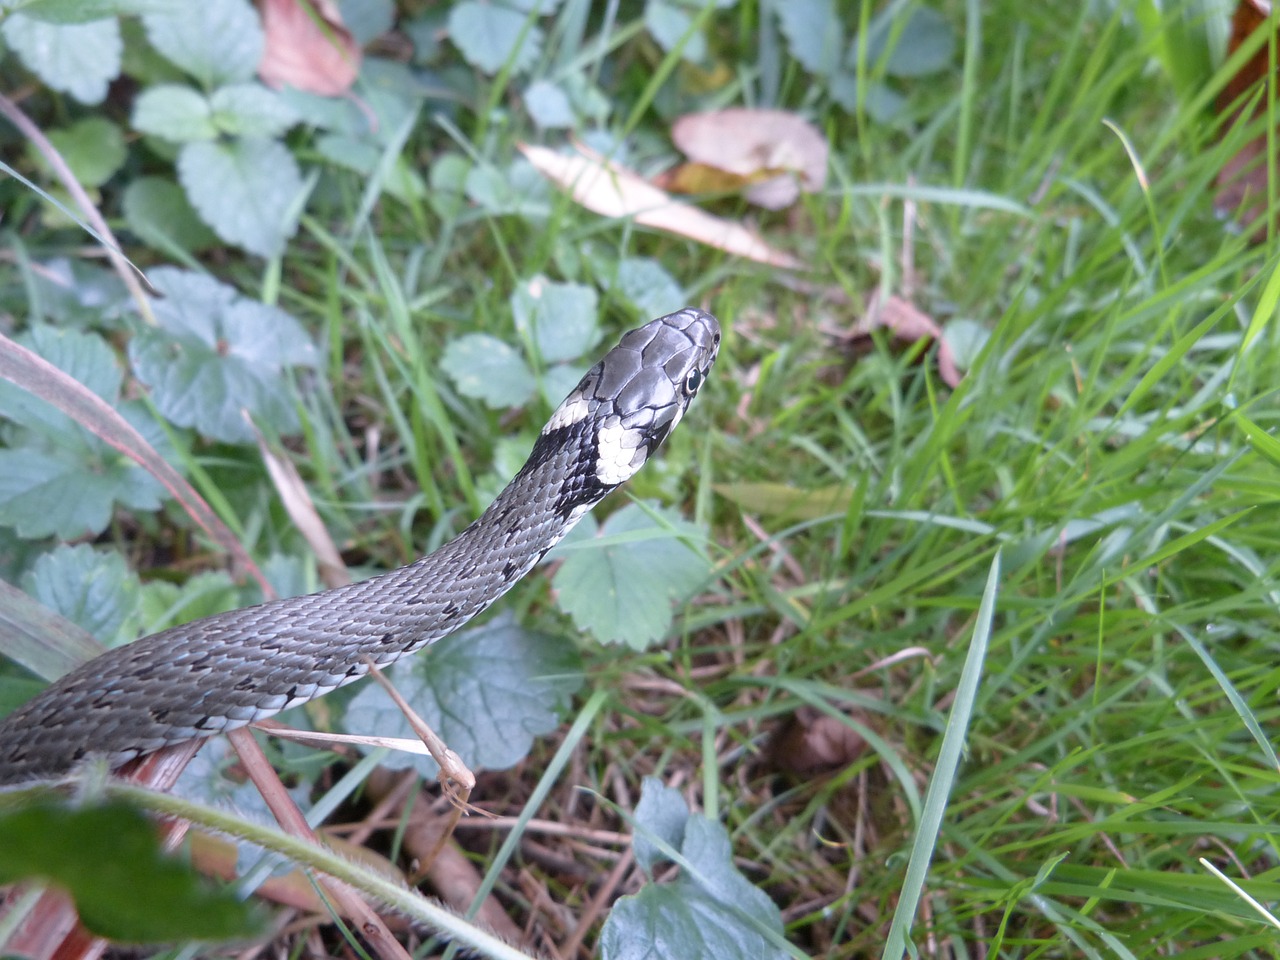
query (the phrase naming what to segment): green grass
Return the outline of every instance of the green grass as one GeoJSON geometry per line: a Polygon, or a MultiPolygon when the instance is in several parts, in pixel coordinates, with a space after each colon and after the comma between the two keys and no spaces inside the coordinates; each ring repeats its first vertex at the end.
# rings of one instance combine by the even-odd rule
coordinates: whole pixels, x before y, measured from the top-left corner
{"type": "MultiPolygon", "coordinates": [[[[944,4],[955,27],[972,26],[953,73],[906,86],[916,120],[899,130],[829,107],[814,118],[833,140],[829,189],[791,213],[759,217],[767,237],[814,266],[805,284],[674,238],[602,221],[559,197],[546,223],[381,203],[361,230],[361,183],[348,184],[348,208],[309,219],[281,262],[278,288],[247,260],[226,268],[243,290],[271,289],[330,346],[329,366],[292,453],[337,541],[368,568],[397,566],[440,542],[476,514],[500,439],[546,413],[513,421],[457,396],[436,365],[447,339],[469,329],[516,339],[505,303],[514,283],[537,273],[576,279],[585,249],[658,257],[727,328],[720,364],[663,458],[637,477],[630,494],[674,499],[713,530],[717,569],[664,646],[645,654],[581,643],[589,680],[579,709],[516,770],[484,775],[473,801],[516,816],[531,795],[544,797],[532,816],[582,828],[621,829],[619,820],[583,788],[631,810],[643,775],[657,775],[730,830],[738,865],[781,906],[790,942],[815,958],[880,956],[894,926],[925,956],[1275,957],[1274,930],[1198,861],[1204,856],[1266,905],[1280,900],[1280,770],[1269,741],[1278,719],[1280,468],[1271,452],[1280,369],[1275,246],[1227,229],[1211,212],[1214,175],[1239,146],[1152,64],[1165,39],[1079,5],[944,4]],[[903,209],[913,209],[910,299],[937,320],[974,319],[990,339],[958,389],[940,381],[932,352],[878,336],[856,357],[829,334],[852,326],[876,290],[903,294],[903,209]],[[865,746],[830,769],[789,773],[774,743],[798,712],[856,730],[865,746]],[[961,683],[977,635],[985,645],[976,686],[961,683]],[[739,506],[746,484],[774,484],[771,500],[739,506]],[[819,516],[793,509],[822,494],[819,516]]],[[[524,886],[508,858],[521,840],[470,826],[463,837],[512,916],[562,944],[614,862],[557,840],[535,839],[583,865],[583,879],[527,862],[524,886]],[[566,912],[531,902],[531,884],[566,912]]],[[[743,72],[776,71],[780,106],[812,108],[811,80],[780,51],[754,50],[756,9],[718,16],[717,55],[743,72]]],[[[440,125],[424,113],[405,150],[418,159],[457,145],[501,166],[530,130],[480,113],[440,125]]],[[[614,117],[651,141],[665,135],[663,87],[684,82],[669,57],[643,78],[626,63],[614,117]]],[[[224,499],[254,555],[303,549],[271,498],[258,489],[224,499]]],[[[527,624],[567,633],[536,576],[506,602],[527,624]]],[[[480,100],[492,109],[506,100],[503,77],[480,100]]],[[[632,320],[605,297],[611,330],[632,320]]]]}

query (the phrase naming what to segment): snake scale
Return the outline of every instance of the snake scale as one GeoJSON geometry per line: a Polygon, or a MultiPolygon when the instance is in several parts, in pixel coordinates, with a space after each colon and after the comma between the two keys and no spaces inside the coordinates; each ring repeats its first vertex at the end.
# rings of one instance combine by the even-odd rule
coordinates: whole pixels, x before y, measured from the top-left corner
{"type": "Polygon", "coordinates": [[[300,597],[277,600],[180,625],[107,652],[72,671],[0,721],[0,784],[60,776],[88,756],[102,756],[112,768],[167,746],[245,726],[362,677],[367,671],[366,658],[383,667],[453,632],[490,605],[526,573],[592,508],[642,466],[681,418],[715,361],[720,341],[719,323],[710,314],[688,307],[629,332],[581,381],[543,427],[524,466],[482,515],[455,538],[416,562],[361,582],[300,597]]]}

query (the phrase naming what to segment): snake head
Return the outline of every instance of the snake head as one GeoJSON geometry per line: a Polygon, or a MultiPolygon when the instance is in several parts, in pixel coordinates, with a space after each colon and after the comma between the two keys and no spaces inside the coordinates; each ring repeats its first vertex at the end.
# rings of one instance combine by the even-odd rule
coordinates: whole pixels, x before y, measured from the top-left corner
{"type": "Polygon", "coordinates": [[[674,429],[702,386],[717,356],[721,337],[719,323],[712,315],[692,307],[654,320],[624,335],[619,344],[591,369],[553,414],[538,441],[550,445],[571,434],[586,442],[593,462],[593,476],[605,493],[631,477],[674,429]]]}

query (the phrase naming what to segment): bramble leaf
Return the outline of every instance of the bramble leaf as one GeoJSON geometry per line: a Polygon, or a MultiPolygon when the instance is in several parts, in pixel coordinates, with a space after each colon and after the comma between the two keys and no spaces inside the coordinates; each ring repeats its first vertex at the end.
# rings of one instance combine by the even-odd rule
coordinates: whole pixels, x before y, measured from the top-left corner
{"type": "Polygon", "coordinates": [[[18,55],[22,62],[51,88],[66,93],[84,104],[97,104],[105,98],[109,83],[120,74],[123,47],[118,22],[114,19],[103,19],[80,23],[50,23],[18,12],[8,16],[0,26],[5,41],[18,55]]]}
{"type": "Polygon", "coordinates": [[[221,87],[212,94],[209,100],[213,113],[213,121],[222,133],[233,136],[270,138],[280,136],[298,121],[298,115],[279,94],[258,83],[245,83],[221,87]]]}
{"type": "MultiPolygon", "coordinates": [[[[504,614],[480,627],[465,630],[442,639],[417,656],[386,671],[396,688],[470,768],[506,769],[527,756],[534,737],[550,732],[560,723],[560,716],[583,681],[577,649],[566,639],[529,631],[517,625],[511,614],[504,614]]],[[[369,682],[353,699],[345,712],[347,732],[411,738],[415,736],[403,716],[380,687],[369,682]]],[[[426,777],[434,777],[439,769],[430,757],[394,752],[383,763],[394,768],[414,767],[426,777]]]]}
{"type": "Polygon", "coordinates": [[[132,121],[133,127],[139,131],[171,141],[184,142],[214,139],[219,133],[212,116],[212,108],[208,99],[197,91],[183,84],[159,84],[142,91],[135,100],[132,121]]]}
{"type": "MultiPolygon", "coordinates": [[[[609,517],[596,538],[610,538],[608,545],[577,539],[571,544],[563,544],[553,552],[565,560],[553,578],[561,608],[570,614],[575,624],[605,642],[622,642],[640,651],[665,635],[673,620],[672,603],[688,598],[710,572],[710,563],[699,550],[707,538],[704,530],[666,509],[630,504],[609,517]]],[[[589,517],[582,522],[589,527],[589,517]]]]}
{"type": "Polygon", "coordinates": [[[519,354],[507,343],[489,335],[474,333],[456,338],[447,345],[440,362],[441,367],[463,395],[479,399],[492,408],[504,409],[522,406],[533,395],[536,385],[533,375],[519,354]]]}
{"type": "Polygon", "coordinates": [[[44,606],[81,627],[108,647],[134,639],[137,631],[125,628],[138,611],[141,584],[137,576],[130,570],[121,554],[96,551],[88,544],[71,545],[61,544],[40,556],[23,580],[23,589],[44,606]]]}
{"type": "Polygon", "coordinates": [[[151,13],[142,18],[149,41],[169,61],[189,74],[207,91],[225,84],[252,81],[262,57],[264,38],[258,14],[246,0],[201,0],[183,6],[171,13],[151,13]]]}
{"type": "Polygon", "coordinates": [[[264,257],[277,255],[297,229],[293,211],[303,189],[302,178],[292,153],[279,141],[255,138],[226,141],[187,143],[177,158],[179,178],[193,206],[222,239],[264,257]]]}
{"type": "Polygon", "coordinates": [[[232,287],[205,276],[171,268],[158,268],[150,273],[151,282],[165,296],[153,304],[158,326],[140,330],[128,346],[136,376],[151,388],[153,400],[164,416],[176,424],[193,427],[207,436],[230,442],[253,442],[253,433],[241,414],[242,409],[285,433],[298,429],[297,413],[286,373],[292,367],[315,367],[321,355],[301,325],[284,311],[240,296],[232,287]]]}
{"type": "MultiPolygon", "coordinates": [[[[135,510],[156,510],[167,496],[161,484],[144,469],[44,401],[8,382],[0,382],[0,414],[16,426],[6,449],[0,449],[0,525],[12,526],[25,539],[54,535],[66,540],[97,533],[106,528],[116,503],[135,510]]],[[[122,376],[114,355],[103,339],[95,335],[39,325],[19,338],[20,342],[112,404],[156,446],[168,448],[162,429],[139,401],[117,403],[122,376]]]]}

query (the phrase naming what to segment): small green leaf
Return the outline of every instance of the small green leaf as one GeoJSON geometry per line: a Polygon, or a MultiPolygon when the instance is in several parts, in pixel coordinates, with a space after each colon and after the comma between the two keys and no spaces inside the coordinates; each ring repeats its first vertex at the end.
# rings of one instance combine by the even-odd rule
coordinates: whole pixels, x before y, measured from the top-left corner
{"type": "Polygon", "coordinates": [[[296,430],[298,421],[286,370],[317,365],[320,353],[301,326],[283,310],[243,298],[232,288],[206,276],[170,268],[152,270],[150,280],[165,297],[153,304],[158,326],[141,330],[129,344],[130,357],[138,378],[150,387],[155,404],[167,418],[178,425],[193,427],[209,437],[230,442],[252,442],[254,435],[240,412],[244,410],[284,433],[296,430]]]}
{"type": "Polygon", "coordinates": [[[519,158],[503,171],[487,163],[470,169],[465,180],[466,196],[492,215],[510,214],[533,220],[546,218],[551,213],[551,193],[547,180],[528,162],[519,158]]]}
{"type": "Polygon", "coordinates": [[[557,85],[545,80],[539,80],[529,85],[524,94],[525,106],[534,122],[540,129],[553,129],[570,128],[574,125],[575,117],[569,96],[557,85]]]}
{"type": "Polygon", "coordinates": [[[519,72],[531,66],[539,56],[543,40],[543,32],[534,24],[527,24],[528,16],[516,10],[471,0],[465,0],[452,8],[448,20],[448,31],[450,39],[459,49],[466,61],[486,74],[494,75],[510,60],[514,71],[519,72]]]}
{"type": "Polygon", "coordinates": [[[789,0],[789,2],[774,5],[780,28],[792,56],[810,73],[825,76],[831,73],[837,65],[843,45],[843,32],[840,21],[836,15],[833,0],[789,0]]]}
{"type": "Polygon", "coordinates": [[[395,3],[391,0],[339,0],[338,6],[341,22],[352,34],[358,46],[364,46],[374,39],[391,30],[395,24],[396,14],[395,3]]]}
{"type": "Polygon", "coordinates": [[[160,84],[142,91],[136,98],[131,122],[134,128],[142,132],[168,140],[182,143],[203,140],[213,140],[219,133],[215,125],[209,100],[194,89],[180,84],[160,84]]]}
{"type": "Polygon", "coordinates": [[[634,814],[636,827],[632,845],[636,860],[651,878],[654,873],[655,865],[668,860],[652,838],[656,837],[678,851],[683,843],[690,812],[684,799],[678,790],[667,787],[656,777],[647,776],[642,779],[642,793],[634,814]]]}
{"type": "Polygon", "coordinates": [[[150,43],[172,63],[185,71],[208,91],[225,84],[251,81],[254,76],[263,53],[264,39],[258,14],[246,0],[201,0],[197,3],[186,3],[172,13],[151,13],[142,18],[150,43]]]}
{"type": "MultiPolygon", "coordinates": [[[[644,15],[644,21],[646,28],[661,48],[667,52],[674,50],[690,31],[695,21],[688,10],[668,0],[647,0],[644,15]]],[[[689,36],[680,54],[684,60],[694,63],[702,62],[706,57],[707,52],[706,39],[700,31],[689,36]]]]}
{"type": "Polygon", "coordinates": [[[226,142],[193,142],[183,147],[178,159],[179,178],[193,206],[222,239],[264,257],[277,255],[296,230],[294,208],[303,190],[302,179],[292,153],[280,142],[264,139],[245,139],[226,142]]]}
{"type": "Polygon", "coordinates": [[[168,252],[172,249],[193,253],[214,245],[217,241],[216,235],[199,217],[187,199],[185,192],[175,183],[158,177],[142,177],[131,182],[124,192],[123,210],[128,227],[145,243],[162,252],[168,252]]]}
{"type": "MultiPolygon", "coordinates": [[[[518,626],[508,613],[482,626],[456,633],[441,640],[416,657],[387,671],[395,686],[421,716],[472,769],[506,769],[526,757],[535,738],[555,729],[572,696],[582,685],[581,663],[574,645],[566,639],[528,631],[518,626]]],[[[416,738],[406,720],[380,687],[368,683],[352,700],[344,716],[348,732],[416,738]]],[[[383,763],[394,768],[415,767],[425,777],[434,777],[439,769],[429,757],[394,752],[383,763]]]]}
{"type": "Polygon", "coordinates": [[[579,358],[594,347],[602,335],[598,318],[598,297],[593,287],[579,284],[553,282],[540,275],[519,285],[509,300],[517,329],[532,339],[541,361],[545,363],[558,363],[579,358]]]}
{"type": "MultiPolygon", "coordinates": [[[[164,501],[164,488],[146,471],[49,404],[11,383],[0,381],[0,414],[21,427],[10,439],[10,449],[0,449],[0,524],[14,527],[22,537],[35,538],[54,535],[67,540],[99,532],[106,527],[116,502],[137,510],[155,510],[164,501]]],[[[163,432],[139,402],[117,403],[122,375],[114,354],[100,336],[38,325],[19,338],[20,342],[112,404],[153,442],[165,447],[163,432]]]]}
{"type": "Polygon", "coordinates": [[[99,936],[136,944],[192,939],[223,939],[248,936],[257,925],[255,914],[232,893],[217,890],[189,866],[162,853],[154,823],[124,803],[113,802],[96,806],[75,808],[49,803],[0,812],[0,885],[36,878],[56,884],[71,894],[84,926],[99,936]]]}
{"type": "Polygon", "coordinates": [[[648,257],[628,257],[618,263],[616,278],[616,290],[626,300],[646,319],[664,315],[684,307],[688,298],[683,289],[658,261],[648,257]]]}
{"type": "MultiPolygon", "coordinates": [[[[884,69],[887,74],[898,77],[919,77],[941,72],[950,66],[954,57],[956,42],[955,34],[950,24],[942,14],[928,6],[916,5],[910,8],[907,21],[896,31],[893,17],[881,15],[869,27],[867,39],[867,56],[869,64],[877,64],[892,41],[884,69]]],[[[856,66],[858,46],[856,39],[851,46],[848,57],[849,66],[856,66]]]]}
{"type": "MultiPolygon", "coordinates": [[[[744,878],[734,865],[729,837],[722,826],[702,816],[689,815],[678,792],[646,777],[636,815],[635,848],[638,861],[642,850],[641,836],[648,831],[675,848],[682,858],[680,876],[672,883],[646,885],[638,894],[617,900],[601,932],[600,953],[603,960],[629,960],[640,957],[650,960],[684,960],[689,957],[729,960],[746,957],[768,960],[787,957],[780,911],[766,895],[744,878]]],[[[644,856],[654,862],[659,857],[655,844],[644,856]]]]}
{"type": "Polygon", "coordinates": [[[671,511],[631,504],[610,516],[600,533],[611,540],[607,545],[574,543],[571,549],[562,548],[564,561],[553,578],[561,608],[570,614],[578,628],[589,630],[603,642],[622,642],[639,651],[665,635],[672,622],[672,603],[688,598],[710,572],[709,560],[686,542],[705,544],[705,531],[671,511]]]}
{"type": "Polygon", "coordinates": [[[273,138],[281,135],[299,121],[298,115],[277,93],[258,83],[245,83],[221,87],[211,95],[210,102],[213,112],[213,121],[222,133],[233,136],[273,138]]]}
{"type": "Polygon", "coordinates": [[[84,187],[98,187],[107,182],[123,165],[128,155],[122,131],[117,125],[102,117],[87,117],[65,128],[50,130],[47,136],[84,187]]]}
{"type": "Polygon", "coordinates": [[[140,584],[138,577],[128,568],[121,554],[100,552],[85,543],[73,546],[62,544],[40,556],[23,580],[23,589],[44,606],[81,627],[108,647],[134,639],[137,630],[127,629],[135,619],[139,606],[140,584]]]}
{"type": "Polygon", "coordinates": [[[520,407],[533,395],[536,385],[533,375],[517,352],[508,344],[488,334],[465,334],[451,341],[446,348],[440,362],[441,367],[463,395],[475,398],[496,409],[520,407]]]}
{"type": "Polygon", "coordinates": [[[84,104],[96,104],[104,99],[110,82],[119,75],[123,48],[118,22],[114,19],[103,19],[85,23],[50,23],[18,13],[10,15],[0,26],[5,41],[29,69],[36,74],[51,88],[66,93],[84,104]]]}

